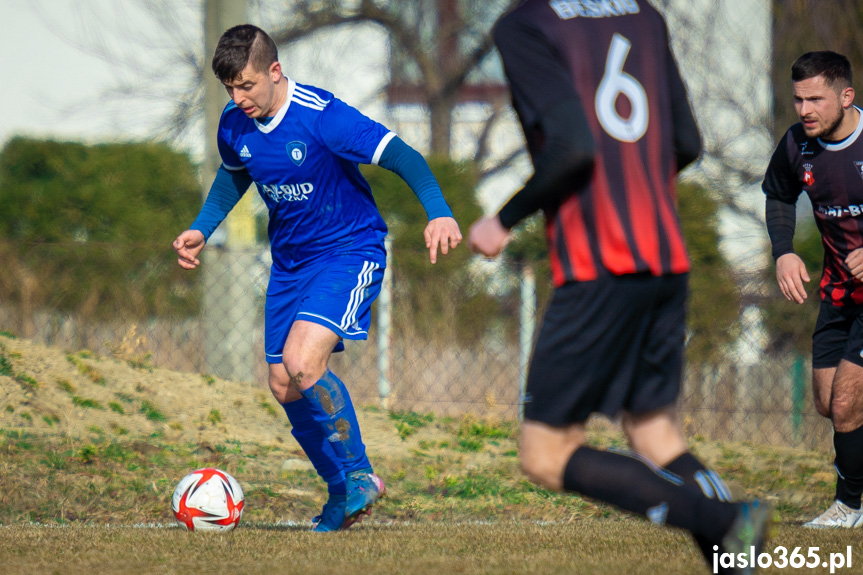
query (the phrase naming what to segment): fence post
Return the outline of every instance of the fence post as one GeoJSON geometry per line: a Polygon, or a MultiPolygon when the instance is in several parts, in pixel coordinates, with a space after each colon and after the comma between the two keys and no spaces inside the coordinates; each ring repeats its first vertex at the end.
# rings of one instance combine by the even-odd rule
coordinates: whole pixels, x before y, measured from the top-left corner
{"type": "MultiPolygon", "coordinates": [[[[210,246],[204,251],[202,271],[204,291],[202,297],[204,370],[223,378],[244,381],[254,381],[254,354],[253,337],[256,318],[256,308],[251,271],[255,265],[255,226],[252,207],[254,193],[247,193],[217,233],[227,234],[219,250],[215,236],[210,238],[210,246]]],[[[212,73],[204,73],[205,142],[204,159],[202,167],[202,196],[205,201],[211,183],[221,163],[216,140],[217,127],[226,99],[223,86],[212,73]]],[[[212,55],[223,31],[230,27],[247,21],[247,0],[207,0],[203,3],[204,17],[204,50],[207,55],[212,55]]]]}
{"type": "Polygon", "coordinates": [[[802,355],[796,353],[792,371],[792,434],[795,444],[799,443],[801,439],[802,415],[805,405],[805,390],[804,359],[802,355]]]}
{"type": "Polygon", "coordinates": [[[536,285],[534,271],[530,264],[525,263],[521,265],[520,290],[519,344],[519,380],[520,384],[519,401],[519,420],[523,420],[524,402],[526,391],[527,375],[536,321],[536,285]]]}
{"type": "Polygon", "coordinates": [[[378,379],[379,397],[380,405],[385,409],[390,409],[390,400],[391,386],[389,378],[390,369],[391,339],[391,325],[392,249],[393,243],[392,238],[389,234],[385,239],[386,257],[386,265],[380,293],[377,301],[378,305],[378,339],[377,343],[378,351],[378,369],[379,375],[378,379]]]}

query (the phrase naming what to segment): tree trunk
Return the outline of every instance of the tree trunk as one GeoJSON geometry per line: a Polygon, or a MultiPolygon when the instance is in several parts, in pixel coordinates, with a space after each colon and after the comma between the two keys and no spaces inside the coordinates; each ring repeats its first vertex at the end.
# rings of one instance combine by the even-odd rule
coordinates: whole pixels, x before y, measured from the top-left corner
{"type": "Polygon", "coordinates": [[[431,134],[431,155],[449,157],[451,149],[452,115],[456,102],[455,97],[451,96],[432,99],[429,106],[431,134]]]}

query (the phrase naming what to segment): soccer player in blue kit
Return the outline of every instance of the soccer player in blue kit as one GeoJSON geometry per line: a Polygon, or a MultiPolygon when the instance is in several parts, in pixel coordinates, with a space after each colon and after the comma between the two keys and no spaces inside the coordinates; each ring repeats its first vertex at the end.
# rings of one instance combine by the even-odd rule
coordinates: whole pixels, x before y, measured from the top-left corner
{"type": "Polygon", "coordinates": [[[286,410],[294,436],[328,486],[329,498],[321,514],[313,520],[315,532],[347,529],[385,495],[385,487],[368,460],[350,395],[342,381],[327,368],[331,352],[344,350],[342,339],[367,339],[372,303],[379,292],[386,262],[384,242],[387,229],[357,164],[376,164],[399,174],[417,195],[430,218],[424,234],[432,265],[436,262],[438,247],[443,255],[460,243],[462,234],[424,158],[393,133],[324,90],[300,84],[283,75],[275,43],[263,30],[249,24],[229,28],[220,39],[211,64],[232,100],[224,109],[218,129],[218,145],[222,162],[199,216],[173,243],[181,268],[194,269],[207,239],[254,182],[269,211],[268,232],[273,260],[265,307],[265,346],[271,392],[286,410]]]}

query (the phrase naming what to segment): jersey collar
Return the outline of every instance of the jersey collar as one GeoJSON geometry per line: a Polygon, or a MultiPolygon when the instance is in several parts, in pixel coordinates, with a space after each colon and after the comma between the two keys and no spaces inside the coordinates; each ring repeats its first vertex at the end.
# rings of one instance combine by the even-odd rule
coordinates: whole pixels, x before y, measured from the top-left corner
{"type": "Polygon", "coordinates": [[[831,143],[825,142],[818,138],[818,142],[826,151],[838,151],[846,148],[855,142],[863,131],[863,110],[856,106],[854,106],[857,110],[859,114],[857,127],[855,129],[853,133],[843,140],[839,142],[831,143]]]}
{"type": "Polygon", "coordinates": [[[295,82],[286,76],[287,84],[287,89],[285,102],[269,123],[263,124],[254,119],[257,129],[263,133],[269,133],[275,129],[280,123],[284,117],[289,107],[295,88],[295,82]]]}

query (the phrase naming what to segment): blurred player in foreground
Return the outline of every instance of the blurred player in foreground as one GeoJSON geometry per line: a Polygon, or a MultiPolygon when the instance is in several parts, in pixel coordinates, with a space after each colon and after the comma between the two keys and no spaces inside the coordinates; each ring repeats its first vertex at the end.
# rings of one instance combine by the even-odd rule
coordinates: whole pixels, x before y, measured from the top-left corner
{"type": "Polygon", "coordinates": [[[803,54],[792,65],[791,74],[794,103],[800,122],[792,126],[781,139],[772,157],[764,178],[763,189],[766,196],[766,219],[780,289],[787,299],[801,304],[808,298],[803,282],[811,281],[803,262],[794,252],[793,241],[796,219],[796,201],[803,191],[809,196],[825,253],[823,274],[820,284],[821,305],[813,336],[813,382],[815,406],[819,414],[832,420],[834,430],[835,466],[838,475],[835,500],[825,512],[804,525],[808,527],[862,527],[861,496],[863,492],[863,146],[861,109],[853,105],[852,70],[847,57],[832,52],[822,51],[803,54]]]}
{"type": "Polygon", "coordinates": [[[544,209],[555,293],[544,318],[530,367],[519,446],[521,466],[532,480],[550,489],[570,491],[635,512],[654,522],[690,530],[711,567],[716,553],[735,553],[732,567],[726,555],[724,573],[750,573],[750,551],[760,552],[770,512],[758,501],[734,504],[723,481],[691,454],[677,422],[675,407],[681,381],[689,262],[676,210],[675,174],[700,156],[701,140],[668,41],[666,24],[647,1],[597,3],[526,0],[499,21],[494,34],[536,172],[496,215],[479,220],[469,229],[469,248],[495,258],[507,243],[510,228],[538,209],[544,209]],[[602,451],[586,446],[585,425],[591,413],[619,416],[633,452],[602,451]]]}
{"type": "Polygon", "coordinates": [[[357,164],[377,164],[400,175],[417,195],[430,219],[424,233],[431,263],[461,242],[461,233],[424,158],[394,134],[322,89],[297,83],[283,75],[274,41],[262,30],[248,24],[228,29],[218,43],[212,63],[213,71],[225,86],[232,101],[224,108],[218,128],[218,147],[223,161],[199,216],[173,243],[181,267],[194,270],[206,241],[253,182],[268,208],[272,266],[265,308],[265,344],[270,390],[286,411],[293,428],[292,432],[328,486],[329,500],[313,523],[315,531],[330,531],[347,528],[370,509],[385,492],[384,482],[375,474],[368,459],[348,389],[328,368],[330,353],[344,349],[342,339],[367,339],[372,303],[378,295],[386,263],[384,241],[387,229],[357,164]]]}

